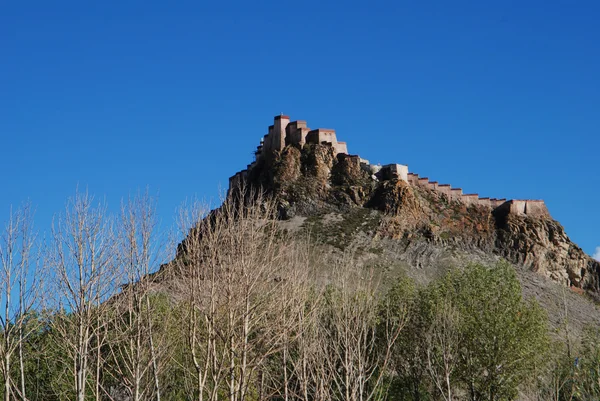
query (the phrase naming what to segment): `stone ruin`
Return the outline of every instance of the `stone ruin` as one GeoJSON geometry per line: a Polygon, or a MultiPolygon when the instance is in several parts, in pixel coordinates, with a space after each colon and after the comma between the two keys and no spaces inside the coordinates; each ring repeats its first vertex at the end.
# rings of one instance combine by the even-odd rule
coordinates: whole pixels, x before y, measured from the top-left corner
{"type": "MultiPolygon", "coordinates": [[[[431,181],[426,177],[421,177],[417,174],[408,171],[408,166],[399,164],[373,165],[358,156],[349,156],[359,162],[363,170],[369,173],[374,180],[382,180],[399,179],[413,186],[418,186],[426,188],[441,194],[453,201],[461,202],[467,205],[478,205],[504,213],[522,216],[543,217],[550,217],[549,212],[543,200],[512,200],[485,197],[481,197],[477,194],[464,194],[462,188],[455,188],[448,184],[440,184],[436,181],[431,181]]],[[[262,159],[271,157],[281,151],[288,145],[297,145],[302,146],[307,143],[331,145],[335,154],[348,154],[346,143],[338,141],[335,130],[321,128],[312,130],[307,127],[306,121],[300,120],[290,122],[290,116],[280,115],[274,118],[274,124],[268,127],[268,132],[261,140],[260,144],[255,152],[255,160],[245,169],[232,176],[229,181],[230,188],[234,188],[247,177],[248,172],[262,159]]]]}

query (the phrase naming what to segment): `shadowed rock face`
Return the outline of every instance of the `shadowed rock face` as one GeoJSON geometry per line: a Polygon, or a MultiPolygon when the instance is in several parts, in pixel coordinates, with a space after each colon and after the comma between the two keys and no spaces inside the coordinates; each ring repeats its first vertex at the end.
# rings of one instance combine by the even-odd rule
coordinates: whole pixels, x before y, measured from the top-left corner
{"type": "Polygon", "coordinates": [[[594,260],[569,239],[562,226],[548,215],[532,216],[510,214],[504,210],[458,202],[439,192],[390,177],[379,176],[376,180],[370,173],[363,170],[357,157],[340,154],[336,156],[333,147],[323,144],[306,144],[302,147],[288,146],[270,158],[264,159],[249,171],[247,183],[252,186],[259,186],[277,198],[280,206],[280,217],[285,220],[298,216],[316,217],[331,213],[345,213],[360,209],[381,211],[378,225],[369,236],[394,240],[404,244],[400,249],[410,249],[416,244],[428,243],[432,245],[502,257],[519,266],[547,277],[561,285],[583,289],[596,298],[600,295],[599,281],[600,263],[594,260]]]}

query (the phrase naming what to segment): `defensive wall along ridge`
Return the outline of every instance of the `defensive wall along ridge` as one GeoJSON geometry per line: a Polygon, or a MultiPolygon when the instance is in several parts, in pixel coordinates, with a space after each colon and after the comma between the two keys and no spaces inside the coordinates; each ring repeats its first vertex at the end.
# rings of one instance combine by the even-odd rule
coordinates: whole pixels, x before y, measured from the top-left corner
{"type": "Polygon", "coordinates": [[[398,179],[404,181],[413,186],[419,186],[436,192],[445,196],[451,201],[461,202],[467,205],[477,205],[515,215],[539,217],[546,217],[550,215],[543,200],[515,200],[481,197],[477,194],[464,194],[462,188],[455,188],[448,184],[441,184],[426,177],[421,177],[417,174],[409,172],[407,165],[398,164],[378,165],[373,165],[359,156],[349,155],[346,142],[337,141],[336,130],[320,128],[316,129],[309,129],[305,120],[290,121],[290,116],[280,115],[274,117],[274,124],[268,127],[268,131],[255,151],[255,160],[244,169],[231,177],[229,181],[230,189],[238,186],[247,176],[249,171],[255,167],[257,163],[264,159],[269,159],[289,145],[302,146],[307,143],[320,144],[326,144],[332,147],[335,155],[344,154],[358,162],[363,170],[369,173],[373,180],[379,181],[383,180],[398,179]]]}

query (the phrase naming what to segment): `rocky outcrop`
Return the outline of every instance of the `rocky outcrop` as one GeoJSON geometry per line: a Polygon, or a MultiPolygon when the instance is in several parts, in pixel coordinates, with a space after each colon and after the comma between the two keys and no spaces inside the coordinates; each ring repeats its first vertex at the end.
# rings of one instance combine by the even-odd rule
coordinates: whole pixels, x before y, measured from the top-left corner
{"type": "Polygon", "coordinates": [[[263,160],[248,173],[248,184],[261,187],[276,197],[280,205],[280,217],[287,220],[295,216],[316,217],[333,212],[343,214],[356,209],[376,210],[381,214],[378,225],[369,235],[402,242],[404,249],[418,249],[427,243],[443,248],[447,247],[502,257],[515,264],[549,278],[562,285],[586,290],[595,296],[600,293],[598,279],[600,264],[587,255],[569,239],[561,225],[546,214],[535,216],[509,214],[503,210],[475,204],[471,205],[452,199],[446,195],[423,186],[411,184],[394,177],[375,177],[362,169],[359,157],[336,153],[328,144],[306,144],[301,148],[297,145],[286,147],[271,158],[263,160]]]}
{"type": "Polygon", "coordinates": [[[583,252],[583,250],[571,241],[566,234],[563,227],[556,221],[549,218],[534,218],[496,213],[497,231],[496,247],[497,253],[509,260],[522,265],[534,271],[562,284],[588,290],[593,293],[598,293],[598,274],[600,270],[600,263],[594,260],[583,252]]]}

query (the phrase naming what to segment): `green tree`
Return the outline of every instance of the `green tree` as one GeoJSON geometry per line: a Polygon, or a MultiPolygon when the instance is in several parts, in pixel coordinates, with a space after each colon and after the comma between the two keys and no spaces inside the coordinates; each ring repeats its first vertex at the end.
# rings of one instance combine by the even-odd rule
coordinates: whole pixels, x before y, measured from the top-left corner
{"type": "Polygon", "coordinates": [[[479,265],[469,265],[462,271],[452,271],[442,281],[439,285],[460,315],[461,325],[460,367],[457,371],[458,379],[465,385],[471,401],[488,400],[507,400],[514,399],[518,392],[518,386],[533,372],[548,348],[547,321],[545,313],[535,301],[523,299],[520,285],[513,267],[503,261],[492,267],[479,265]]]}
{"type": "Polygon", "coordinates": [[[600,329],[596,327],[588,327],[585,331],[580,349],[577,357],[570,361],[573,368],[574,391],[576,400],[596,400],[600,398],[600,329]]]}
{"type": "Polygon", "coordinates": [[[406,325],[394,347],[390,367],[392,373],[389,394],[391,400],[400,401],[410,400],[419,401],[430,400],[429,383],[427,379],[426,365],[424,361],[425,355],[425,337],[421,334],[426,331],[427,319],[423,305],[423,301],[427,292],[427,288],[417,288],[414,282],[402,275],[387,292],[384,299],[392,313],[397,313],[399,319],[407,312],[408,320],[406,325]]]}
{"type": "Polygon", "coordinates": [[[513,267],[507,263],[499,263],[494,266],[470,265],[461,270],[453,270],[443,277],[415,291],[400,283],[389,292],[388,296],[412,298],[408,323],[394,350],[393,368],[394,378],[391,389],[392,398],[398,400],[424,400],[433,398],[435,392],[443,399],[454,399],[457,394],[464,394],[472,401],[512,400],[517,396],[520,385],[533,375],[541,364],[548,348],[547,319],[544,312],[535,301],[523,299],[520,285],[513,267]]]}

